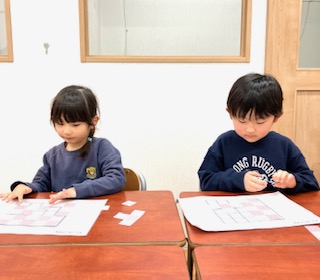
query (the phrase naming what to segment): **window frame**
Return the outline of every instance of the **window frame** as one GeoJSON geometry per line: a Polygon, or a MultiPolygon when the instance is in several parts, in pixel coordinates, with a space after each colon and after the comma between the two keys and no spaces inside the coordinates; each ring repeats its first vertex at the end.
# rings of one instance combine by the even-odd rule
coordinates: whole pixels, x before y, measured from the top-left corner
{"type": "Polygon", "coordinates": [[[89,55],[88,17],[87,0],[79,0],[79,10],[80,32],[80,50],[81,62],[134,62],[169,63],[167,62],[176,63],[209,63],[213,62],[228,63],[249,63],[250,61],[251,26],[252,8],[252,0],[242,0],[242,5],[240,50],[239,56],[124,56],[102,55],[89,55]]]}
{"type": "Polygon", "coordinates": [[[13,62],[13,53],[12,34],[11,21],[10,4],[10,0],[4,0],[4,11],[5,15],[6,33],[7,47],[8,53],[5,55],[1,55],[0,53],[0,62],[13,62]]]}

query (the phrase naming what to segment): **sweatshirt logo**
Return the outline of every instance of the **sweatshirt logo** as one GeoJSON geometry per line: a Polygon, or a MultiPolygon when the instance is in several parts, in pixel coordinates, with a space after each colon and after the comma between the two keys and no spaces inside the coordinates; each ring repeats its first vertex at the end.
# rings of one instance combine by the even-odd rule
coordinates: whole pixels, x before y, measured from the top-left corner
{"type": "Polygon", "coordinates": [[[238,173],[239,173],[245,170],[254,170],[258,171],[261,175],[260,179],[269,183],[273,186],[274,186],[274,181],[273,183],[272,175],[277,171],[275,167],[268,161],[263,157],[255,155],[252,155],[251,158],[245,157],[245,156],[233,165],[233,169],[238,173]]]}
{"type": "Polygon", "coordinates": [[[92,166],[91,166],[87,168],[86,169],[86,175],[88,179],[95,179],[97,175],[96,172],[96,168],[92,166]]]}

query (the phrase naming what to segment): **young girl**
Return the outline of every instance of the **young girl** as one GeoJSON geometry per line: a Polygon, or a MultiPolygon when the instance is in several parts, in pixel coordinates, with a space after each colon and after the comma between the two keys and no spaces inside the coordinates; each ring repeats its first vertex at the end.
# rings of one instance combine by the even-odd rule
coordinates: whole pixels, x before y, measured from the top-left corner
{"type": "Polygon", "coordinates": [[[58,200],[68,198],[84,198],[93,197],[115,193],[121,191],[125,183],[125,177],[122,166],[120,153],[107,139],[94,137],[95,128],[99,119],[99,110],[97,101],[95,96],[90,89],[85,87],[72,85],[62,89],[53,100],[51,110],[51,120],[57,133],[64,141],[63,143],[50,149],[43,157],[43,165],[38,171],[31,183],[17,181],[11,185],[11,192],[2,194],[0,196],[2,200],[9,201],[16,198],[21,202],[24,195],[33,192],[56,192],[50,196],[49,204],[51,204],[58,200]]]}
{"type": "Polygon", "coordinates": [[[257,73],[250,73],[238,79],[231,88],[227,102],[227,110],[233,123],[234,129],[219,136],[209,149],[198,172],[201,189],[205,191],[210,190],[216,190],[237,192],[241,191],[256,192],[264,190],[278,190],[289,194],[308,191],[319,190],[319,185],[313,173],[309,168],[301,151],[290,139],[271,130],[273,125],[281,117],[283,96],[282,90],[277,80],[269,75],[261,75],[257,73]]]}

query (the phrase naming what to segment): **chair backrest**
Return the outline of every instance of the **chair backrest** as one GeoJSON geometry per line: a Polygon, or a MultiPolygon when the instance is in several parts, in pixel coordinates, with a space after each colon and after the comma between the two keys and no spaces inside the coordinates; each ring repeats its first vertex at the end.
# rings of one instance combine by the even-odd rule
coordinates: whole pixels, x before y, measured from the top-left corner
{"type": "Polygon", "coordinates": [[[124,172],[126,177],[126,183],[124,187],[124,190],[127,191],[135,190],[139,190],[143,191],[146,190],[146,181],[144,177],[140,172],[132,170],[133,169],[128,168],[124,168],[124,172]]]}

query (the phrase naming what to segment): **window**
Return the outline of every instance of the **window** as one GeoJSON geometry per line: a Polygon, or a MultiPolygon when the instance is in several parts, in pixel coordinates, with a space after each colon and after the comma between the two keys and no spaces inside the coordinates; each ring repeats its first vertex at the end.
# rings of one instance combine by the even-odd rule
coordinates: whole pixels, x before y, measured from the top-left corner
{"type": "Polygon", "coordinates": [[[304,68],[320,68],[320,58],[319,54],[320,44],[320,36],[318,35],[320,31],[320,1],[310,0],[303,0],[302,3],[301,26],[300,27],[300,39],[299,62],[299,67],[304,68]]]}
{"type": "Polygon", "coordinates": [[[10,10],[10,4],[9,0],[0,0],[0,62],[11,62],[13,61],[12,40],[11,25],[10,10]]]}
{"type": "Polygon", "coordinates": [[[250,50],[251,6],[251,0],[79,0],[81,51],[81,62],[88,62],[249,62],[250,50]]]}

